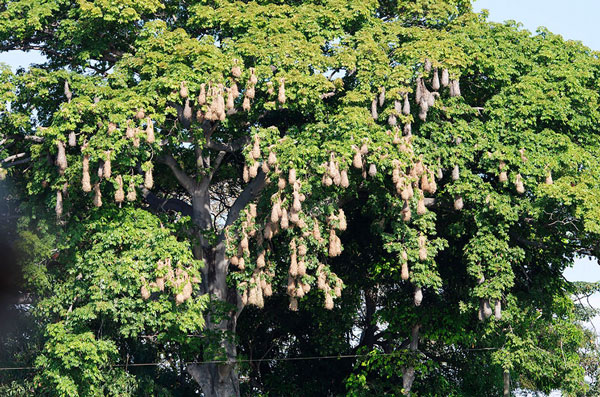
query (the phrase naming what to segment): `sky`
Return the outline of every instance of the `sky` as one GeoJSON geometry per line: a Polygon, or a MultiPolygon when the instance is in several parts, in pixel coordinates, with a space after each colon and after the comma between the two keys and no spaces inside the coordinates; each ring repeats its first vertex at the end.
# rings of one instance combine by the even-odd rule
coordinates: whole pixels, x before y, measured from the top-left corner
{"type": "Polygon", "coordinates": [[[581,41],[593,50],[600,51],[600,36],[598,28],[598,15],[600,15],[600,1],[595,0],[477,0],[473,3],[475,12],[487,8],[490,12],[489,19],[495,22],[503,22],[507,20],[514,20],[522,23],[524,28],[534,33],[538,27],[543,26],[547,28],[552,32],[561,35],[566,39],[581,41]]]}

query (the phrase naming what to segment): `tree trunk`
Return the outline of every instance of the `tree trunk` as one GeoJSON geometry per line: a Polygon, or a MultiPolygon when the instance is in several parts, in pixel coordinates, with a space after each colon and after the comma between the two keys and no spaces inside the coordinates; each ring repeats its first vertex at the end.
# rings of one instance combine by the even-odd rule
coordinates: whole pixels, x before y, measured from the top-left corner
{"type": "Polygon", "coordinates": [[[192,377],[200,386],[205,397],[239,397],[240,395],[238,374],[236,369],[235,358],[236,350],[235,343],[229,341],[223,343],[228,353],[228,357],[231,363],[227,364],[218,364],[214,363],[202,364],[192,364],[188,365],[187,370],[192,377]]]}
{"type": "Polygon", "coordinates": [[[374,287],[364,289],[365,303],[365,318],[364,327],[359,345],[359,347],[366,346],[371,350],[375,344],[376,340],[375,335],[377,329],[377,325],[372,321],[376,311],[377,291],[378,290],[374,287]]]}
{"type": "Polygon", "coordinates": [[[503,381],[504,385],[503,386],[503,397],[510,397],[510,372],[507,370],[505,370],[503,376],[503,381]]]}
{"type": "MultiPolygon", "coordinates": [[[[415,377],[415,370],[412,364],[404,369],[403,374],[403,387],[405,395],[410,395],[412,387],[415,377]]],[[[411,338],[409,347],[409,351],[415,353],[418,349],[419,336],[420,324],[416,324],[412,327],[411,334],[411,338]]],[[[411,360],[415,359],[414,354],[411,360]]]]}
{"type": "MultiPolygon", "coordinates": [[[[193,198],[193,220],[200,230],[198,237],[199,245],[194,248],[194,256],[205,263],[202,270],[201,293],[209,295],[211,301],[227,302],[233,305],[234,309],[220,322],[214,322],[209,311],[205,316],[205,330],[215,335],[220,335],[219,346],[223,355],[214,358],[214,360],[226,360],[226,363],[189,364],[186,370],[200,386],[205,397],[236,397],[240,396],[238,373],[236,367],[237,352],[235,341],[229,336],[234,335],[236,331],[237,319],[242,309],[242,305],[235,288],[228,288],[227,281],[227,275],[229,262],[225,254],[225,243],[222,241],[212,247],[202,235],[202,231],[210,229],[210,216],[207,191],[199,191],[193,198]]],[[[211,358],[205,357],[209,362],[211,358]]]]}

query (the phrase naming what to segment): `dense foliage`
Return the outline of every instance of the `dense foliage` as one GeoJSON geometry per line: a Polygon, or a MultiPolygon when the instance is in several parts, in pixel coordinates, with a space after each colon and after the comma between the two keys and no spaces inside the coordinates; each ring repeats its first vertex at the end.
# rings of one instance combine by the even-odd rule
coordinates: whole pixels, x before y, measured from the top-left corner
{"type": "Polygon", "coordinates": [[[4,50],[40,50],[48,61],[13,74],[5,67],[0,75],[1,178],[6,178],[20,209],[19,233],[28,303],[17,306],[28,342],[6,358],[33,371],[3,375],[5,393],[33,392],[44,395],[186,395],[200,389],[207,396],[256,395],[508,395],[509,387],[577,395],[595,392],[597,365],[595,337],[580,325],[591,314],[571,295],[592,293],[598,286],[567,283],[561,273],[579,256],[600,257],[600,60],[590,49],[541,29],[534,37],[514,24],[491,24],[463,0],[340,1],[127,1],[13,0],[1,4],[0,40],[4,50]]]}

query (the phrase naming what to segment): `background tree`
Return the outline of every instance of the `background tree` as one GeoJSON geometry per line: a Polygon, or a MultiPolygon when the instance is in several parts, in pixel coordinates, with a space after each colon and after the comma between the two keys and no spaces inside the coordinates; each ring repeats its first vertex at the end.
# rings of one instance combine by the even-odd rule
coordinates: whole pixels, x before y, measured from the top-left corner
{"type": "Polygon", "coordinates": [[[45,334],[35,378],[38,390],[67,395],[157,393],[161,387],[186,391],[192,378],[207,396],[240,395],[239,370],[250,374],[246,394],[344,393],[341,380],[354,395],[441,394],[456,395],[509,393],[510,380],[533,390],[561,389],[574,395],[585,391],[582,347],[589,346],[569,294],[577,290],[560,276],[576,255],[598,256],[599,213],[598,58],[589,49],[543,31],[534,38],[510,25],[489,24],[464,1],[375,1],[275,2],[203,1],[186,4],[153,1],[33,2],[5,1],[0,28],[2,49],[41,49],[49,62],[13,75],[5,68],[2,76],[2,176],[7,168],[17,190],[30,197],[21,228],[35,242],[57,234],[50,261],[33,261],[26,269],[36,314],[45,334]],[[237,366],[238,349],[251,358],[360,353],[360,358],[314,374],[316,381],[306,382],[299,373],[308,364],[289,362],[237,366]],[[150,359],[165,362],[163,380],[152,372],[127,367],[150,359]],[[41,220],[51,207],[58,225],[41,220]],[[267,309],[241,315],[246,305],[267,309]]]}

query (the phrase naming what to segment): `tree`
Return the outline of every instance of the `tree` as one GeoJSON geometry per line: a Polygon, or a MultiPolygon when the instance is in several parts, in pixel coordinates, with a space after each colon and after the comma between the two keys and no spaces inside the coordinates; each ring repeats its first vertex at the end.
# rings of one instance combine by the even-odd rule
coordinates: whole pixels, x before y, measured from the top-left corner
{"type": "MultiPolygon", "coordinates": [[[[361,353],[354,371],[348,363],[337,375],[355,395],[435,392],[447,395],[508,389],[510,381],[541,391],[559,387],[573,394],[585,390],[579,349],[586,344],[562,270],[578,255],[598,256],[599,215],[598,58],[586,48],[542,30],[534,37],[512,25],[489,24],[463,0],[278,2],[202,1],[186,4],[165,1],[37,2],[18,0],[3,4],[0,37],[3,49],[41,50],[49,62],[16,74],[2,70],[2,176],[7,172],[18,190],[32,197],[22,231],[50,230],[58,236],[53,261],[27,266],[31,288],[37,292],[35,306],[44,324],[46,342],[37,363],[39,388],[69,395],[141,393],[146,384],[121,367],[143,358],[171,357],[172,375],[185,383],[182,365],[206,396],[240,395],[236,325],[245,306],[267,307],[264,312],[248,311],[248,318],[269,319],[269,296],[285,290],[289,304],[292,318],[312,321],[325,316],[316,301],[328,309],[343,301],[330,335],[346,335],[357,322],[363,331],[356,347],[342,343],[332,351],[361,353]],[[39,220],[48,207],[55,210],[56,228],[39,220]],[[150,346],[139,342],[140,338],[155,338],[150,346]]],[[[309,347],[281,345],[278,354],[328,350],[310,337],[309,347]]],[[[270,383],[255,376],[256,390],[270,383]]],[[[249,339],[238,335],[245,354],[249,339]]],[[[270,300],[282,307],[280,296],[270,300]]]]}

